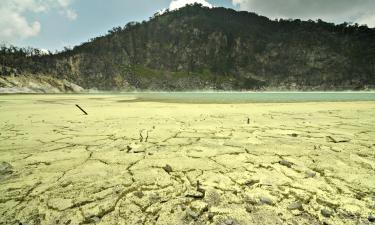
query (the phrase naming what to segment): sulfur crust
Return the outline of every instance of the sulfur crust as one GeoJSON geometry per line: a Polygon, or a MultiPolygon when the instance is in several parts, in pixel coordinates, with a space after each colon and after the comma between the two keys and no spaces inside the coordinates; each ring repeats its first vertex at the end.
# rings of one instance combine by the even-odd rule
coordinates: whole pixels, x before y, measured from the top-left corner
{"type": "Polygon", "coordinates": [[[375,215],[375,102],[265,103],[241,104],[192,104],[137,101],[131,96],[101,95],[0,95],[0,161],[12,167],[12,172],[0,174],[0,224],[83,224],[87,223],[107,225],[120,224],[322,224],[353,224],[368,223],[368,215],[375,215]],[[89,115],[84,115],[74,104],[80,105],[89,115]]]}

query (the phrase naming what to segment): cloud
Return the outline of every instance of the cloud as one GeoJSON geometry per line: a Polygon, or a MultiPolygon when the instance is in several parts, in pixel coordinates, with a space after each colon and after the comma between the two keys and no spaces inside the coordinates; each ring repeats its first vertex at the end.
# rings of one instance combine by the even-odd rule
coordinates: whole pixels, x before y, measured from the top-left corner
{"type": "Polygon", "coordinates": [[[175,10],[183,7],[189,4],[191,4],[198,3],[203,5],[203,6],[211,8],[213,6],[205,0],[172,0],[171,4],[170,2],[169,10],[175,10]]]}
{"type": "Polygon", "coordinates": [[[63,10],[63,14],[71,21],[76,20],[78,16],[76,12],[74,10],[68,9],[64,11],[63,10]]]}
{"type": "Polygon", "coordinates": [[[67,7],[71,4],[72,0],[58,0],[58,3],[63,7],[67,7]]]}
{"type": "Polygon", "coordinates": [[[6,10],[0,10],[0,30],[1,28],[0,36],[0,40],[5,42],[12,41],[15,37],[20,38],[24,38],[36,36],[40,31],[41,30],[41,26],[39,22],[37,21],[30,23],[22,16],[16,12],[14,12],[6,10]]]}
{"type": "Polygon", "coordinates": [[[359,24],[366,24],[370,27],[375,27],[375,13],[371,14],[366,14],[360,17],[355,21],[359,24]]]}
{"type": "Polygon", "coordinates": [[[357,22],[361,24],[367,24],[371,27],[375,26],[374,16],[375,12],[375,0],[232,0],[233,4],[238,6],[242,10],[251,11],[273,18],[290,18],[313,19],[321,19],[333,22],[340,23],[347,21],[348,22],[357,22]]]}
{"type": "Polygon", "coordinates": [[[9,42],[11,43],[17,40],[24,39],[36,36],[40,33],[41,29],[41,25],[39,21],[29,21],[25,15],[28,13],[39,13],[46,12],[52,9],[59,9],[69,20],[73,20],[77,18],[77,14],[73,10],[69,8],[70,3],[71,5],[72,0],[1,0],[0,9],[0,42],[9,42]]]}
{"type": "Polygon", "coordinates": [[[61,11],[63,15],[64,15],[71,21],[76,20],[78,16],[76,12],[72,9],[67,7],[72,3],[72,0],[57,0],[59,4],[62,9],[61,11]]]}

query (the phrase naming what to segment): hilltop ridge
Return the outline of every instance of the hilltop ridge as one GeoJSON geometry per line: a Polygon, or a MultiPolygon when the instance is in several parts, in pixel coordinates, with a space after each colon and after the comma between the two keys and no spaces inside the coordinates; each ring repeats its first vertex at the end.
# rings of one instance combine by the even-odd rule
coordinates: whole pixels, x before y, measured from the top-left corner
{"type": "Polygon", "coordinates": [[[375,87],[375,30],[364,26],[344,24],[337,25],[320,20],[316,21],[286,20],[272,20],[254,13],[237,11],[224,8],[206,8],[196,4],[173,11],[168,11],[160,15],[156,14],[148,21],[140,23],[132,22],[123,27],[112,28],[107,35],[94,38],[87,42],[73,48],[54,54],[43,55],[33,50],[25,52],[15,48],[11,51],[3,46],[0,57],[2,63],[0,72],[1,76],[32,74],[41,74],[59,79],[64,79],[86,88],[97,88],[103,90],[193,90],[202,89],[225,90],[323,90],[366,89],[375,87]]]}

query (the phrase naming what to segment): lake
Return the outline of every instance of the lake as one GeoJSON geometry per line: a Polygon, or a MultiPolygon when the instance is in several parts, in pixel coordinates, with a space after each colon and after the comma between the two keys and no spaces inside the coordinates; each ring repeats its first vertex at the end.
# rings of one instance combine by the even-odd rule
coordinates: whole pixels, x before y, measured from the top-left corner
{"type": "MultiPolygon", "coordinates": [[[[375,92],[145,92],[139,93],[122,93],[122,95],[130,96],[134,96],[137,98],[131,101],[143,101],[162,102],[185,103],[255,103],[300,102],[341,102],[364,101],[375,101],[375,92]]],[[[123,100],[124,102],[128,102],[127,100],[123,100]]]]}

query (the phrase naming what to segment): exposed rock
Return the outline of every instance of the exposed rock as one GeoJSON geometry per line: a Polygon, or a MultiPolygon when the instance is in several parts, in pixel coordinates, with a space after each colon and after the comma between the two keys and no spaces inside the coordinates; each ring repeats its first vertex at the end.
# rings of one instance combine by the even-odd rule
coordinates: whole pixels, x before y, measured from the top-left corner
{"type": "Polygon", "coordinates": [[[205,211],[207,211],[208,207],[208,204],[204,202],[200,201],[195,201],[191,203],[191,208],[195,211],[199,213],[201,213],[205,211]]]}
{"type": "Polygon", "coordinates": [[[172,167],[171,166],[167,164],[167,165],[162,168],[166,171],[165,172],[169,173],[173,172],[172,167]]]}
{"type": "Polygon", "coordinates": [[[61,80],[49,76],[39,75],[24,75],[20,76],[14,76],[0,77],[0,93],[63,93],[67,92],[72,93],[77,93],[85,91],[83,88],[77,85],[66,80],[61,80]]]}
{"type": "Polygon", "coordinates": [[[138,191],[134,192],[134,195],[139,198],[142,198],[144,195],[145,194],[141,191],[138,191]]]}
{"type": "Polygon", "coordinates": [[[199,216],[199,214],[189,209],[186,210],[186,215],[191,218],[195,220],[197,220],[199,216]]]}
{"type": "Polygon", "coordinates": [[[0,162],[0,175],[8,175],[13,173],[13,166],[10,164],[6,162],[0,162]]]}
{"type": "Polygon", "coordinates": [[[263,197],[260,197],[260,202],[264,204],[270,205],[274,205],[274,201],[269,197],[265,196],[261,196],[263,197]]]}
{"type": "Polygon", "coordinates": [[[245,209],[248,213],[252,213],[255,209],[256,208],[252,205],[247,205],[245,208],[245,209]]]}
{"type": "Polygon", "coordinates": [[[321,213],[324,217],[329,217],[333,215],[333,212],[329,209],[323,209],[322,208],[321,213]]]}
{"type": "Polygon", "coordinates": [[[244,183],[248,186],[253,186],[255,184],[260,182],[260,180],[258,179],[251,179],[247,181],[244,183]]]}
{"type": "Polygon", "coordinates": [[[185,196],[187,197],[194,198],[199,198],[197,199],[202,198],[204,198],[204,193],[194,190],[191,190],[190,192],[189,190],[185,196]]]}
{"type": "Polygon", "coordinates": [[[66,81],[68,80],[63,80],[62,82],[63,84],[64,92],[69,92],[78,93],[83,91],[84,89],[81,87],[73,83],[66,81]]]}
{"type": "Polygon", "coordinates": [[[246,195],[244,201],[253,205],[257,205],[259,202],[257,197],[253,195],[246,195]]]}
{"type": "Polygon", "coordinates": [[[312,171],[306,171],[305,174],[306,176],[304,177],[309,178],[314,178],[316,176],[316,172],[312,171]]]}
{"type": "Polygon", "coordinates": [[[292,167],[293,163],[290,162],[284,159],[283,158],[280,162],[279,160],[279,164],[287,167],[290,168],[292,167]]]}
{"type": "Polygon", "coordinates": [[[206,193],[205,189],[202,188],[199,181],[197,181],[197,188],[196,186],[197,189],[196,190],[201,193],[202,193],[203,197],[205,196],[205,191],[206,193]]]}
{"type": "Polygon", "coordinates": [[[231,219],[227,219],[223,221],[222,225],[234,225],[235,224],[235,220],[231,219]]]}
{"type": "Polygon", "coordinates": [[[375,215],[369,215],[368,217],[368,221],[372,223],[374,223],[375,221],[375,215]]]}
{"type": "Polygon", "coordinates": [[[298,210],[302,211],[303,209],[302,203],[299,201],[298,201],[291,203],[287,208],[290,210],[298,210]]]}
{"type": "Polygon", "coordinates": [[[94,216],[88,219],[89,224],[90,223],[96,223],[100,222],[100,218],[98,216],[94,216]]]}

